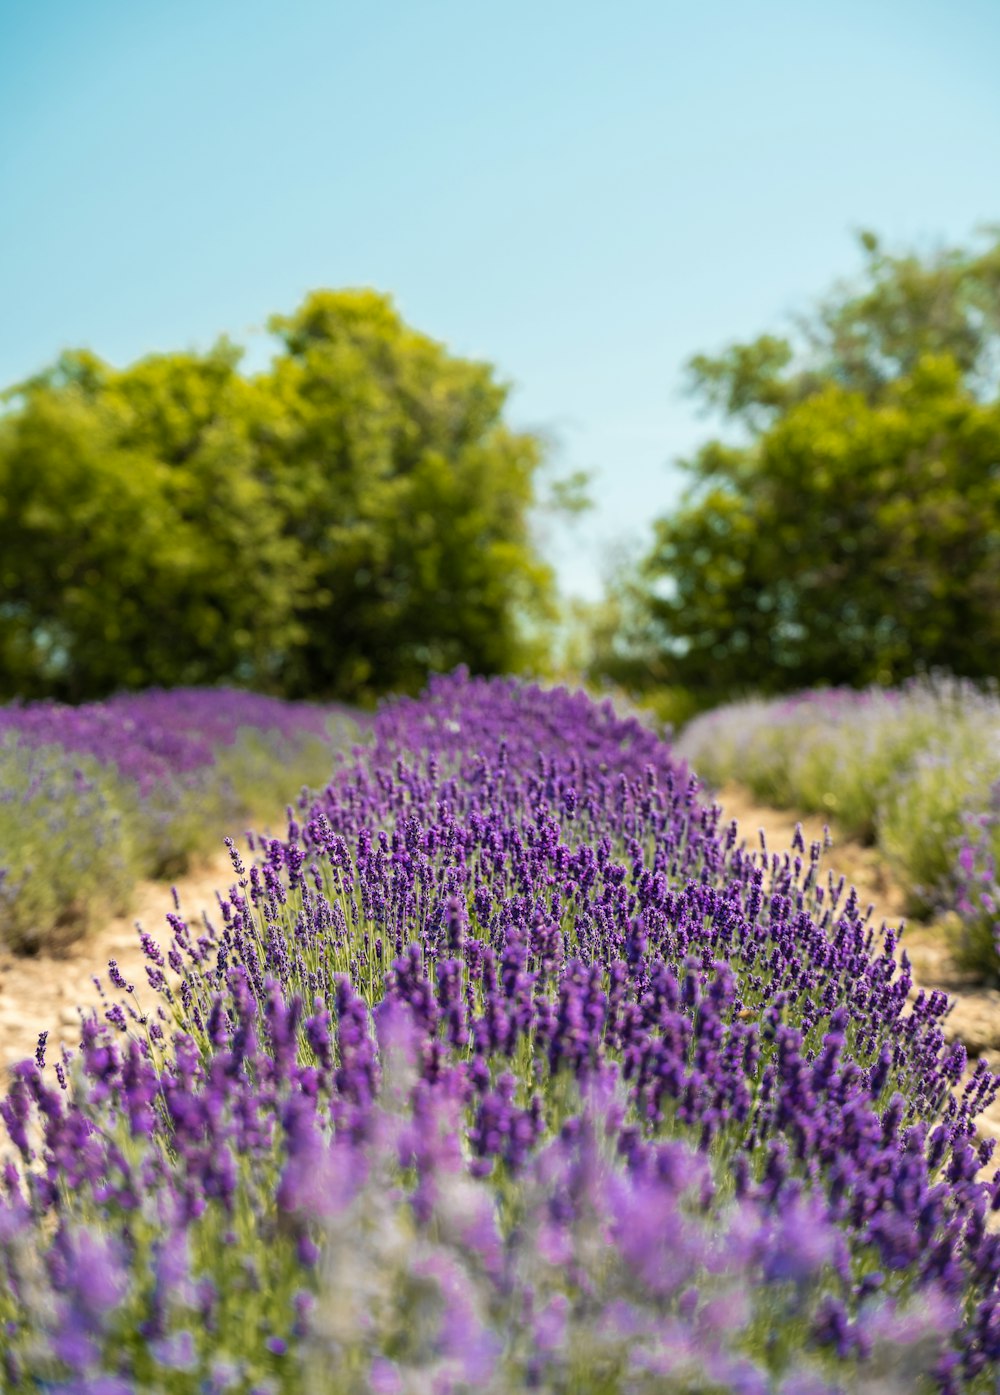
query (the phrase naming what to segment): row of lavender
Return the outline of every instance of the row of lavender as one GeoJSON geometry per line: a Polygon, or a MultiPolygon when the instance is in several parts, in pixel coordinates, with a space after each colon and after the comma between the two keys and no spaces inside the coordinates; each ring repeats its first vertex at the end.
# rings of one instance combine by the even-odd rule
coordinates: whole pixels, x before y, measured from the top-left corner
{"type": "Polygon", "coordinates": [[[222,828],[246,817],[263,817],[306,781],[315,782],[329,766],[329,747],[338,719],[328,710],[237,691],[203,689],[133,694],[75,708],[48,702],[0,708],[0,945],[23,952],[52,947],[86,933],[102,917],[124,908],[139,877],[175,873],[222,828]]]}
{"type": "Polygon", "coordinates": [[[1000,696],[963,680],[915,680],[897,690],[817,690],[782,699],[735,702],[694,720],[682,734],[677,747],[714,786],[738,779],[763,801],[833,816],[848,836],[877,843],[886,854],[907,895],[909,913],[921,916],[957,915],[961,930],[961,954],[969,967],[995,982],[1000,972],[1000,696]]]}
{"type": "Polygon", "coordinates": [[[1000,1180],[982,1180],[992,1149],[977,1142],[974,1121],[998,1087],[982,1065],[963,1089],[964,1050],[944,1045],[942,994],[908,1003],[908,966],[819,870],[819,846],[782,856],[747,850],[698,798],[697,781],[647,729],[581,697],[456,676],[378,714],[370,748],[343,759],[323,796],[306,804],[283,840],[252,840],[248,867],[233,846],[234,882],[213,925],[172,917],[164,951],[146,937],[148,985],[124,987],[129,1006],[83,1024],[80,1050],[69,1060],[24,1062],[0,1111],[17,1156],[6,1166],[0,1221],[2,1358],[9,1388],[107,1395],[136,1391],[447,1395],[465,1391],[838,1393],[994,1391],[1000,1350],[1000,1237],[987,1224],[1000,1202],[1000,1180]]]}

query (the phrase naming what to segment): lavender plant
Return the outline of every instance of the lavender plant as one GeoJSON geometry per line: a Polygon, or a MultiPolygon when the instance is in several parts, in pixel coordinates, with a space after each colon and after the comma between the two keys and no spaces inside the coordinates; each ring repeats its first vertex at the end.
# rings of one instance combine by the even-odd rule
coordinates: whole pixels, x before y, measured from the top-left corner
{"type": "Polygon", "coordinates": [[[369,748],[341,758],[324,793],[301,804],[283,839],[253,839],[214,921],[192,926],[175,914],[164,949],[145,939],[148,983],[84,1025],[77,1053],[23,1063],[0,1110],[12,1147],[0,1217],[2,1358],[10,1387],[106,1395],[127,1391],[470,1392],[474,1390],[798,1392],[993,1391],[1000,1350],[1000,1237],[989,1226],[1000,1184],[983,1176],[993,1148],[976,1140],[975,1121],[1000,1082],[943,1041],[944,995],[909,997],[910,977],[889,930],[876,931],[820,872],[820,848],[750,852],[698,797],[698,782],[651,731],[579,696],[456,676],[379,712],[369,748]]]}
{"type": "Polygon", "coordinates": [[[221,690],[179,690],[129,695],[76,708],[47,702],[0,708],[0,942],[16,951],[32,951],[81,937],[106,916],[123,908],[138,877],[174,874],[223,827],[271,812],[290,791],[326,775],[332,741],[346,742],[354,728],[345,714],[304,704],[287,703],[253,694],[221,690]]]}
{"type": "Polygon", "coordinates": [[[44,939],[51,947],[84,934],[97,919],[122,909],[143,866],[134,835],[138,822],[137,802],[121,789],[112,774],[91,756],[83,755],[68,760],[65,751],[54,747],[22,748],[9,737],[0,739],[0,943],[19,950],[36,950],[44,939]]]}
{"type": "Polygon", "coordinates": [[[694,720],[682,735],[677,747],[715,786],[738,778],[760,798],[776,804],[834,816],[846,835],[876,842],[887,857],[906,894],[910,914],[933,917],[957,908],[966,924],[966,960],[985,977],[995,977],[1000,967],[991,936],[984,937],[956,898],[956,885],[965,883],[959,860],[967,827],[988,811],[991,790],[1000,778],[1000,701],[995,693],[962,681],[939,678],[912,682],[897,690],[833,690],[804,693],[790,699],[733,704],[694,720]]]}
{"type": "Polygon", "coordinates": [[[957,909],[963,926],[962,956],[967,964],[980,970],[986,969],[995,980],[1000,973],[1000,879],[997,872],[1000,856],[1000,780],[991,787],[986,808],[976,813],[967,812],[955,874],[957,909]]]}

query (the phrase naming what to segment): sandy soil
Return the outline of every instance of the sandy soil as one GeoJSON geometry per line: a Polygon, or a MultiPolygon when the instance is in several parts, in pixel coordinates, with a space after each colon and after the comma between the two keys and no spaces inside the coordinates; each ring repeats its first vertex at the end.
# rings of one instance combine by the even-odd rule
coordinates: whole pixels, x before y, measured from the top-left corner
{"type": "MultiPolygon", "coordinates": [[[[165,915],[175,910],[171,888],[167,883],[147,881],[137,885],[131,915],[112,919],[101,932],[73,945],[63,955],[24,958],[7,955],[0,958],[0,1071],[34,1053],[40,1031],[48,1031],[48,1060],[59,1060],[59,1042],[71,1047],[79,1043],[80,1007],[99,1006],[101,999],[93,977],[99,976],[109,1001],[124,1001],[124,994],[111,988],[107,980],[108,960],[115,959],[126,980],[136,986],[134,998],[140,1005],[151,1009],[157,1001],[146,980],[144,957],[135,928],[137,922],[162,946],[171,938],[165,915]]],[[[217,916],[216,889],[223,892],[235,879],[226,849],[222,847],[217,855],[202,862],[175,883],[185,921],[194,926],[204,913],[217,916]]]]}

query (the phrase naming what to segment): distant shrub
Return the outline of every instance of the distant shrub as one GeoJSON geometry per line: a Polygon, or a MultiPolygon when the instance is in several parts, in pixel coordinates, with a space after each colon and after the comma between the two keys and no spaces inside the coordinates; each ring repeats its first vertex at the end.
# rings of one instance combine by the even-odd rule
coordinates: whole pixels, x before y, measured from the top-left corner
{"type": "Polygon", "coordinates": [[[334,741],[344,741],[354,729],[347,716],[328,709],[225,690],[179,690],[132,695],[76,708],[44,702],[0,709],[0,943],[19,953],[56,948],[89,933],[101,919],[125,909],[137,878],[179,874],[210,839],[239,831],[242,821],[270,816],[306,784],[324,783],[328,776],[334,741]]]}
{"type": "Polygon", "coordinates": [[[122,910],[143,867],[139,807],[135,791],[91,756],[71,757],[57,746],[25,747],[8,736],[0,742],[0,943],[19,953],[58,947],[88,933],[100,918],[122,910]]]}
{"type": "MultiPolygon", "coordinates": [[[[902,884],[910,913],[924,916],[955,909],[967,924],[967,951],[978,971],[991,976],[1000,966],[990,934],[983,936],[957,887],[968,882],[959,865],[959,851],[977,817],[990,807],[991,790],[1000,778],[1000,700],[995,692],[967,682],[938,677],[913,681],[898,689],[818,690],[789,698],[732,703],[693,720],[676,744],[702,777],[715,786],[737,779],[763,801],[833,817],[846,835],[879,844],[902,884]]],[[[985,835],[972,840],[978,850],[985,835]]]]}
{"type": "Polygon", "coordinates": [[[987,806],[979,812],[965,814],[964,831],[954,874],[957,892],[957,908],[964,930],[960,954],[967,965],[996,979],[1000,976],[1000,879],[997,874],[1000,863],[1000,780],[990,788],[987,806]]]}

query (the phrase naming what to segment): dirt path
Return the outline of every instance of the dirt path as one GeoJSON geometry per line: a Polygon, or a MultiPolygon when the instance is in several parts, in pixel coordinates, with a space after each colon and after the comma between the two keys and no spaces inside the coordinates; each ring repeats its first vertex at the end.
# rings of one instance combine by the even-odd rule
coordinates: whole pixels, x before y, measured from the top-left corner
{"type": "MultiPolygon", "coordinates": [[[[166,945],[170,933],[165,916],[175,908],[169,884],[145,880],[137,886],[131,914],[111,920],[102,931],[76,944],[64,955],[23,958],[7,955],[0,958],[0,1071],[6,1072],[13,1063],[34,1054],[40,1031],[48,1031],[48,1059],[59,1060],[59,1042],[71,1047],[79,1044],[79,1007],[98,1007],[101,998],[92,979],[99,975],[111,999],[119,1000],[124,996],[111,990],[107,982],[107,962],[114,958],[127,981],[135,984],[138,1001],[151,1008],[156,1000],[146,980],[145,961],[135,929],[136,921],[161,945],[166,945]]],[[[224,846],[218,854],[194,867],[189,873],[175,881],[183,916],[193,926],[205,911],[211,917],[219,911],[215,890],[225,891],[235,878],[224,846]]]]}

